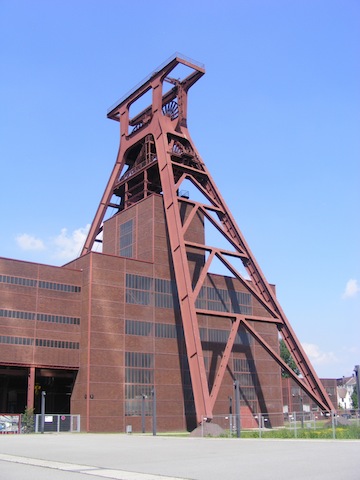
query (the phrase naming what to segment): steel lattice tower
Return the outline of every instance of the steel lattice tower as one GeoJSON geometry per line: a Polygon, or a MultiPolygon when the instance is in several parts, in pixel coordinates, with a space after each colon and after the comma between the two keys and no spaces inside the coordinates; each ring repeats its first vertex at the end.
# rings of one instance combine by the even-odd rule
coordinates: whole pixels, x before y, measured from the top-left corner
{"type": "Polygon", "coordinates": [[[238,329],[242,325],[268,353],[294,380],[323,411],[330,411],[334,409],[332,402],[318,378],[266,279],[192,141],[187,126],[187,97],[190,87],[205,74],[203,66],[177,54],[159,68],[109,110],[107,117],[120,122],[120,146],[116,162],[92,224],[81,255],[88,253],[101,236],[103,222],[108,210],[116,214],[153,193],[162,194],[165,214],[189,365],[196,412],[198,423],[203,418],[212,419],[214,405],[219,391],[238,329]],[[215,257],[229,270],[262,305],[270,315],[266,318],[243,314],[216,312],[196,308],[196,300],[215,257]],[[229,319],[231,329],[211,391],[208,386],[200,337],[197,314],[214,315],[229,319]],[[214,246],[186,241],[186,230],[197,213],[207,219],[232,248],[227,250],[214,246]],[[275,324],[303,376],[298,377],[248,321],[275,324]],[[189,269],[188,250],[201,252],[206,260],[195,280],[189,269]],[[188,180],[208,202],[203,203],[186,198],[179,193],[183,180],[188,180]],[[131,119],[130,112],[131,106],[145,95],[150,95],[151,103],[131,119]],[[173,78],[170,74],[179,66],[186,67],[190,74],[181,79],[173,78]],[[247,280],[234,265],[239,258],[252,282],[247,280]],[[180,212],[184,202],[192,210],[184,221],[180,212]]]}

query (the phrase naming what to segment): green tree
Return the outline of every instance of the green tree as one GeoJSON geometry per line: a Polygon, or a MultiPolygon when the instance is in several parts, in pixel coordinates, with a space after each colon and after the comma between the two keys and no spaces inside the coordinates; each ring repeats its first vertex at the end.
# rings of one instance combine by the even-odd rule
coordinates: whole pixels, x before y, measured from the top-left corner
{"type": "MultiPolygon", "coordinates": [[[[300,371],[297,366],[286,345],[283,339],[280,339],[280,355],[283,361],[293,370],[296,375],[300,375],[300,371]]],[[[286,371],[282,370],[282,377],[286,378],[290,376],[289,375],[286,371]]]]}
{"type": "Polygon", "coordinates": [[[352,406],[352,408],[356,409],[360,408],[359,407],[358,397],[357,392],[355,387],[351,396],[352,406]]]}
{"type": "Polygon", "coordinates": [[[30,433],[34,432],[34,409],[32,408],[26,408],[24,414],[22,414],[21,418],[22,432],[25,433],[30,433]]]}

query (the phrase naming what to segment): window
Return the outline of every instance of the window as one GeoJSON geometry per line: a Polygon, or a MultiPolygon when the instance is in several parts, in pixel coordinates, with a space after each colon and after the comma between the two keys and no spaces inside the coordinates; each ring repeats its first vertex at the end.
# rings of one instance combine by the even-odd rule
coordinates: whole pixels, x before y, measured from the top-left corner
{"type": "Polygon", "coordinates": [[[77,342],[72,342],[56,340],[42,339],[36,339],[35,344],[35,346],[40,347],[52,348],[71,349],[78,350],[79,348],[79,343],[77,342]]]}
{"type": "Polygon", "coordinates": [[[133,247],[134,243],[133,226],[133,221],[131,218],[130,220],[120,225],[120,256],[128,257],[133,259],[133,247]]]}
{"type": "Polygon", "coordinates": [[[69,317],[57,315],[39,314],[37,314],[36,319],[39,321],[64,324],[79,325],[80,323],[80,318],[74,317],[69,317]]]}
{"type": "Polygon", "coordinates": [[[126,274],[126,303],[145,305],[151,305],[151,296],[153,279],[149,277],[142,276],[130,274],[126,274]]]}
{"type": "Polygon", "coordinates": [[[237,292],[233,290],[228,290],[211,287],[202,287],[196,301],[196,308],[214,311],[238,313],[247,314],[252,315],[251,298],[251,294],[244,292],[237,292]]]}
{"type": "Polygon", "coordinates": [[[8,310],[4,309],[0,309],[0,317],[13,318],[29,320],[34,320],[35,314],[35,313],[23,311],[8,310]]]}
{"type": "Polygon", "coordinates": [[[162,324],[156,323],[155,326],[155,336],[158,338],[178,338],[180,333],[180,328],[175,325],[171,324],[162,324]]]}
{"type": "Polygon", "coordinates": [[[174,308],[174,300],[176,293],[175,283],[169,280],[157,278],[154,279],[149,277],[131,274],[126,274],[126,303],[142,305],[149,305],[153,306],[155,301],[155,307],[160,308],[174,308]]]}
{"type": "Polygon", "coordinates": [[[30,346],[33,345],[33,339],[31,338],[22,337],[4,336],[0,336],[0,343],[3,344],[22,345],[30,346]]]}
{"type": "Polygon", "coordinates": [[[168,280],[156,278],[155,281],[155,306],[159,308],[173,308],[174,304],[174,295],[176,290],[174,282],[168,280]]]}
{"type": "MultiPolygon", "coordinates": [[[[209,329],[201,327],[200,329],[200,338],[202,342],[206,342],[219,343],[226,344],[228,340],[230,334],[230,330],[216,329],[209,329]]],[[[234,341],[234,345],[250,346],[252,343],[252,336],[245,331],[241,326],[238,331],[234,341]]]]}
{"type": "Polygon", "coordinates": [[[235,379],[239,381],[240,391],[240,401],[242,405],[246,405],[250,407],[255,412],[257,408],[257,397],[255,385],[256,372],[254,360],[250,359],[242,359],[234,358],[233,363],[234,375],[235,379]]]}
{"type": "Polygon", "coordinates": [[[39,288],[41,288],[60,291],[73,293],[77,293],[81,291],[81,287],[79,286],[71,285],[45,281],[40,280],[39,283],[39,288]]]}
{"type": "Polygon", "coordinates": [[[152,402],[149,400],[152,394],[154,379],[154,367],[153,363],[154,359],[154,355],[150,353],[130,352],[125,352],[125,415],[141,415],[142,406],[144,406],[146,415],[151,415],[152,411],[152,402]]]}
{"type": "Polygon", "coordinates": [[[148,322],[139,321],[133,320],[126,320],[125,327],[125,333],[129,335],[148,336],[151,334],[152,328],[152,323],[148,322]]]}
{"type": "Polygon", "coordinates": [[[26,278],[16,277],[5,275],[0,275],[0,282],[2,283],[6,283],[10,284],[17,285],[32,287],[36,287],[37,285],[37,281],[32,279],[26,278]]]}

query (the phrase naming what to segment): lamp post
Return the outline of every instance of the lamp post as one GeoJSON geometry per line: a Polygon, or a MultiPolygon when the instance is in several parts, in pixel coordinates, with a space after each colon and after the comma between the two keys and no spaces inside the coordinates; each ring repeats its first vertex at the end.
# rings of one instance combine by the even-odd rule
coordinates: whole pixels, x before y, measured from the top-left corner
{"type": "Polygon", "coordinates": [[[40,429],[42,435],[44,433],[45,419],[45,401],[46,393],[47,392],[43,391],[41,393],[41,427],[40,429]]]}
{"type": "Polygon", "coordinates": [[[230,396],[228,397],[229,401],[229,422],[230,436],[232,435],[233,427],[233,422],[232,424],[233,417],[232,415],[233,411],[232,402],[232,397],[230,396]]]}
{"type": "Polygon", "coordinates": [[[156,436],[156,425],[157,421],[156,414],[156,393],[155,386],[152,391],[153,401],[153,436],[156,436]]]}
{"type": "Polygon", "coordinates": [[[235,394],[235,411],[236,409],[235,417],[236,427],[237,437],[240,438],[241,434],[240,410],[240,388],[239,381],[235,380],[234,384],[235,394]]]}
{"type": "Polygon", "coordinates": [[[142,394],[141,412],[142,420],[142,433],[145,433],[145,399],[148,397],[144,394],[142,394]]]}

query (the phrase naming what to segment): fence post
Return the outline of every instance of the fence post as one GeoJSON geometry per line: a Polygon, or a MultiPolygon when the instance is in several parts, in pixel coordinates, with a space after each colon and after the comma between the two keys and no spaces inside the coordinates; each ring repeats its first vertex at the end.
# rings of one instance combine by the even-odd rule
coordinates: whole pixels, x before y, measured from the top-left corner
{"type": "Polygon", "coordinates": [[[239,381],[235,379],[234,385],[235,391],[235,395],[236,415],[236,426],[237,436],[239,439],[241,435],[241,431],[240,412],[240,390],[239,381]]]}
{"type": "Polygon", "coordinates": [[[332,429],[333,439],[337,438],[336,437],[335,420],[335,414],[337,414],[333,411],[331,411],[332,425],[332,429]]]}
{"type": "Polygon", "coordinates": [[[260,413],[258,414],[258,418],[259,434],[259,438],[262,438],[262,421],[263,423],[262,414],[260,413]]]}

